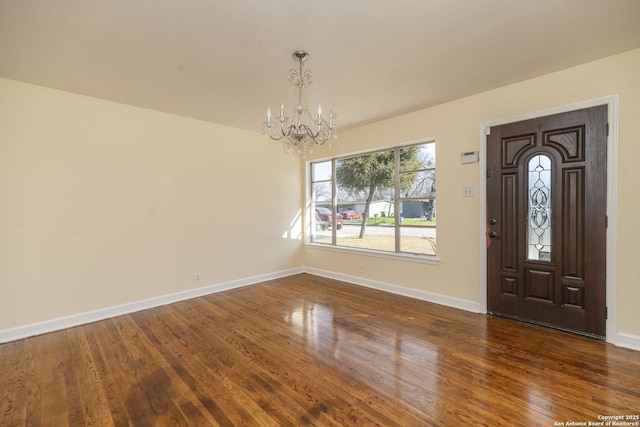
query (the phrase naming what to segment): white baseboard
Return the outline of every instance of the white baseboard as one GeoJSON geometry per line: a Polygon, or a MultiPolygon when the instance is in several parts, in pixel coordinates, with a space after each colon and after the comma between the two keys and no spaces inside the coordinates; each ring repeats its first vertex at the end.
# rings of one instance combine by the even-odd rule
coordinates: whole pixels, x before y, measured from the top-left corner
{"type": "Polygon", "coordinates": [[[640,351],[640,336],[631,334],[623,333],[617,333],[617,340],[615,343],[615,345],[622,347],[628,348],[633,350],[640,351]]]}
{"type": "MultiPolygon", "coordinates": [[[[306,273],[329,278],[396,294],[433,303],[476,313],[480,313],[480,303],[473,301],[438,294],[409,288],[350,275],[312,268],[304,268],[306,273]]],[[[640,336],[624,333],[618,333],[615,340],[606,341],[617,346],[640,351],[640,336]]]]}
{"type": "Polygon", "coordinates": [[[17,327],[4,330],[0,330],[0,343],[4,343],[81,325],[139,311],[193,298],[255,284],[266,281],[297,274],[305,272],[303,268],[292,269],[235,280],[160,296],[124,304],[63,317],[17,327]]]}
{"type": "MultiPolygon", "coordinates": [[[[114,317],[215,293],[302,273],[307,273],[408,297],[480,314],[480,304],[477,302],[419,290],[359,277],[318,269],[300,267],[261,275],[235,280],[133,302],[31,324],[8,329],[0,330],[0,343],[4,343],[81,325],[114,317]]],[[[614,345],[640,351],[640,336],[626,333],[618,333],[614,345]]]]}
{"type": "Polygon", "coordinates": [[[462,299],[401,286],[350,275],[312,268],[305,268],[305,272],[315,275],[325,277],[350,283],[366,287],[391,293],[455,308],[476,313],[480,313],[480,304],[474,301],[462,299]]]}

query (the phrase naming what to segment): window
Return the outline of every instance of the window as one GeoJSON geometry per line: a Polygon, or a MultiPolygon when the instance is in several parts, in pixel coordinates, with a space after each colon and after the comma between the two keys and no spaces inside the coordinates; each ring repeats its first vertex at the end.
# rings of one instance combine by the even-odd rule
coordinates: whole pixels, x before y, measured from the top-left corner
{"type": "Polygon", "coordinates": [[[436,255],[436,188],[435,173],[436,167],[435,142],[431,141],[345,157],[310,163],[310,209],[311,217],[309,234],[311,242],[341,247],[387,252],[426,255],[436,255]]]}

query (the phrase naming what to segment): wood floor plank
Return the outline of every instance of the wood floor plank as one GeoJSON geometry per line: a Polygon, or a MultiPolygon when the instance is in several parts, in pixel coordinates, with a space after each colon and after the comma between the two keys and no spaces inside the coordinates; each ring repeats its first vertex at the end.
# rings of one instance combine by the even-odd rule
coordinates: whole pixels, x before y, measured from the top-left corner
{"type": "Polygon", "coordinates": [[[88,328],[73,328],[68,331],[69,340],[68,357],[69,368],[65,370],[67,389],[73,392],[73,409],[70,413],[70,425],[101,426],[114,426],[110,409],[106,399],[103,384],[97,370],[85,332],[88,328]]]}
{"type": "MultiPolygon", "coordinates": [[[[153,316],[143,313],[136,316],[136,320],[152,339],[161,344],[164,353],[176,372],[190,383],[198,398],[218,422],[227,424],[227,420],[234,425],[261,425],[274,426],[278,425],[277,421],[264,412],[257,402],[250,397],[241,385],[234,381],[227,369],[234,365],[223,340],[219,340],[214,334],[204,334],[197,320],[191,324],[168,309],[162,316],[153,316]]],[[[204,329],[212,329],[220,327],[217,323],[205,321],[204,329]]]]}
{"type": "Polygon", "coordinates": [[[69,415],[66,401],[61,401],[59,396],[66,396],[67,392],[64,373],[65,367],[65,362],[68,356],[65,353],[66,349],[64,345],[64,341],[67,335],[65,331],[61,331],[43,335],[40,337],[39,344],[36,345],[35,350],[41,366],[41,381],[42,385],[41,410],[40,419],[32,425],[45,425],[60,426],[68,424],[69,420],[69,415]]]}
{"type": "MultiPolygon", "coordinates": [[[[226,311],[222,306],[216,312],[217,316],[216,321],[227,326],[225,331],[212,330],[208,336],[219,341],[217,345],[219,351],[224,351],[226,359],[234,361],[228,370],[231,374],[229,379],[239,386],[245,388],[246,392],[252,395],[252,400],[264,405],[270,405],[274,402],[279,402],[281,407],[287,409],[286,413],[270,410],[277,419],[278,424],[296,425],[300,424],[298,413],[304,413],[305,401],[296,393],[288,393],[288,389],[280,382],[275,380],[269,371],[255,363],[258,353],[252,342],[239,332],[233,325],[234,314],[226,311]],[[292,413],[288,410],[292,407],[297,407],[298,411],[292,413]]],[[[190,313],[186,311],[182,313],[187,320],[192,316],[200,317],[209,311],[190,313]]],[[[241,320],[247,313],[236,313],[236,317],[241,320]]],[[[207,334],[207,330],[197,330],[198,334],[207,334]]]]}
{"type": "MultiPolygon", "coordinates": [[[[299,394],[298,381],[302,380],[306,383],[314,383],[313,377],[305,377],[306,373],[317,370],[317,366],[321,363],[316,356],[313,360],[306,360],[302,357],[297,349],[289,353],[284,343],[291,339],[291,335],[284,333],[277,328],[262,329],[258,318],[253,318],[254,321],[247,323],[238,333],[246,338],[253,337],[251,344],[251,352],[254,358],[254,363],[262,366],[275,377],[283,379],[284,383],[293,394],[293,398],[299,394]],[[279,354],[277,360],[267,360],[261,357],[260,354],[279,354]],[[278,338],[284,339],[280,345],[278,338]],[[295,381],[288,381],[292,377],[295,381]]],[[[317,399],[322,397],[322,391],[319,387],[314,390],[305,390],[309,401],[300,403],[304,406],[310,406],[307,417],[315,418],[327,412],[334,418],[338,415],[335,409],[342,413],[347,410],[358,408],[357,401],[366,399],[361,395],[367,388],[364,383],[359,386],[355,388],[359,393],[344,393],[345,397],[337,405],[343,405],[342,409],[335,404],[328,407],[324,405],[318,405],[317,399]]],[[[333,387],[340,387],[347,379],[338,375],[335,369],[324,369],[324,374],[319,372],[323,377],[323,385],[329,384],[333,387]]],[[[381,421],[386,425],[393,424],[387,415],[378,413],[375,417],[370,417],[366,412],[358,415],[358,418],[366,419],[369,423],[374,424],[374,419],[381,421]]],[[[245,318],[250,319],[253,309],[243,314],[245,318]]],[[[408,415],[406,411],[402,416],[406,419],[408,415]]],[[[371,407],[370,412],[376,410],[371,407]]]]}
{"type": "Polygon", "coordinates": [[[49,334],[0,345],[0,426],[52,425],[149,426],[440,426],[445,425],[542,426],[569,421],[594,422],[599,415],[616,414],[637,415],[640,411],[640,352],[537,326],[445,307],[315,276],[303,274],[223,292],[49,334]]]}
{"type": "MultiPolygon", "coordinates": [[[[344,384],[350,385],[352,389],[344,389],[344,395],[352,397],[353,401],[349,402],[349,399],[342,403],[346,404],[350,403],[351,408],[358,407],[357,403],[363,401],[371,401],[369,411],[374,413],[374,419],[382,420],[386,425],[393,424],[393,418],[396,407],[391,410],[387,407],[384,414],[377,411],[375,402],[379,399],[373,399],[367,393],[370,389],[363,380],[367,378],[359,378],[360,384],[355,385],[352,380],[352,369],[347,377],[340,374],[341,369],[339,365],[329,366],[318,358],[324,354],[321,343],[317,342],[314,347],[313,358],[306,363],[303,370],[295,373],[293,377],[297,380],[304,376],[306,372],[313,371],[318,366],[324,366],[322,370],[317,370],[316,375],[323,375],[325,384],[330,383],[332,387],[340,389],[344,384]]],[[[303,361],[297,350],[298,346],[293,347],[297,349],[290,353],[290,359],[285,359],[284,346],[278,347],[278,338],[283,337],[283,342],[290,342],[293,336],[288,329],[281,330],[272,328],[268,329],[260,328],[259,316],[250,321],[251,329],[245,326],[245,333],[262,341],[262,348],[255,354],[265,354],[276,353],[280,356],[278,360],[283,362],[282,370],[289,371],[303,361]],[[278,335],[271,336],[274,332],[278,335]]],[[[359,358],[360,366],[367,366],[366,373],[375,372],[380,375],[381,371],[372,369],[371,360],[359,358]]],[[[316,316],[313,322],[317,328],[322,328],[323,323],[320,316],[316,316]]],[[[410,411],[406,408],[396,408],[403,413],[401,418],[407,419],[410,411]]],[[[322,390],[316,389],[311,392],[312,395],[322,397],[322,390]]],[[[277,368],[272,362],[269,367],[272,371],[277,368]]],[[[332,359],[334,355],[327,355],[327,359],[332,359]]],[[[309,377],[309,381],[313,382],[313,377],[309,377]]],[[[367,414],[359,415],[366,418],[367,414]]],[[[266,365],[267,361],[260,361],[266,365]]],[[[342,408],[342,412],[349,408],[342,408]]],[[[277,376],[283,373],[276,372],[277,376]]],[[[251,311],[255,312],[259,315],[259,311],[251,311]]],[[[373,419],[368,422],[374,423],[373,419]]]]}
{"type": "MultiPolygon", "coordinates": [[[[126,379],[130,385],[126,391],[125,407],[134,425],[152,425],[158,423],[162,425],[175,425],[180,426],[189,425],[175,401],[179,396],[176,390],[172,387],[171,380],[162,367],[162,361],[155,360],[146,353],[142,339],[136,324],[128,317],[112,318],[113,327],[106,331],[111,335],[111,339],[120,343],[118,354],[118,363],[112,365],[110,371],[116,382],[122,382],[126,379]]],[[[112,362],[111,357],[107,363],[112,362]]]]}
{"type": "MultiPolygon", "coordinates": [[[[137,321],[150,340],[154,343],[180,379],[191,391],[194,398],[201,403],[204,408],[218,425],[223,426],[239,425],[250,420],[250,414],[241,405],[234,405],[232,399],[230,399],[231,393],[216,381],[211,381],[210,376],[203,373],[208,368],[195,357],[181,358],[180,338],[175,336],[172,329],[165,331],[161,329],[151,330],[146,322],[137,321]]],[[[159,319],[148,319],[149,322],[159,323],[162,328],[166,328],[166,323],[159,319]]],[[[188,353],[194,352],[195,348],[191,346],[186,349],[188,353]]]]}
{"type": "Polygon", "coordinates": [[[31,386],[28,384],[29,379],[27,374],[29,365],[33,359],[29,356],[33,351],[33,339],[5,344],[0,347],[7,347],[2,349],[2,358],[0,362],[2,377],[2,383],[0,383],[0,389],[3,390],[0,405],[0,425],[26,425],[29,400],[29,395],[37,393],[40,388],[31,386]]]}

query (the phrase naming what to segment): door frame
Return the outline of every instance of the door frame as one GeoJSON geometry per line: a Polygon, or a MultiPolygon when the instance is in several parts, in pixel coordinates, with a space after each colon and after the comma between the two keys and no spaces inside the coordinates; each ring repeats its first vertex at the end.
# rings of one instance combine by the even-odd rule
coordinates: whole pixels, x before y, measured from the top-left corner
{"type": "Polygon", "coordinates": [[[479,285],[480,295],[479,304],[481,313],[487,313],[487,269],[486,226],[487,220],[486,211],[487,181],[486,177],[487,159],[487,132],[490,127],[573,111],[607,104],[609,130],[607,140],[607,209],[608,223],[606,239],[606,303],[608,310],[608,314],[606,322],[606,342],[617,344],[618,340],[617,303],[617,265],[618,259],[617,250],[618,232],[617,228],[618,206],[618,133],[619,95],[608,96],[502,118],[481,122],[479,128],[480,151],[479,156],[479,173],[480,177],[479,194],[480,217],[479,226],[479,258],[480,276],[479,285]]]}

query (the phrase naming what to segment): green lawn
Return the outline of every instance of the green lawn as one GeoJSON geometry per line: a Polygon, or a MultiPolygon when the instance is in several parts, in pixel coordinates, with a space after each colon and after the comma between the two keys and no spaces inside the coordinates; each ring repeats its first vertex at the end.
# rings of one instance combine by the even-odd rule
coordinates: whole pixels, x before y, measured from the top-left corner
{"type": "MultiPolygon", "coordinates": [[[[402,225],[436,226],[436,220],[429,221],[424,218],[402,218],[402,225]]],[[[367,226],[382,225],[395,225],[395,217],[372,217],[367,219],[367,226]]],[[[345,223],[352,224],[361,224],[362,220],[360,219],[356,219],[354,220],[345,220],[345,223]]]]}
{"type": "MultiPolygon", "coordinates": [[[[356,236],[339,237],[337,241],[338,246],[377,250],[395,252],[395,239],[393,235],[365,235],[364,239],[360,239],[356,236]]],[[[429,255],[436,255],[436,242],[435,238],[428,238],[420,236],[403,236],[401,243],[401,251],[404,252],[429,255]]],[[[317,243],[331,243],[331,237],[321,238],[313,240],[317,243]]]]}

